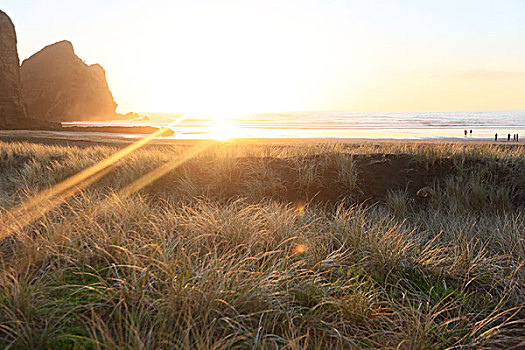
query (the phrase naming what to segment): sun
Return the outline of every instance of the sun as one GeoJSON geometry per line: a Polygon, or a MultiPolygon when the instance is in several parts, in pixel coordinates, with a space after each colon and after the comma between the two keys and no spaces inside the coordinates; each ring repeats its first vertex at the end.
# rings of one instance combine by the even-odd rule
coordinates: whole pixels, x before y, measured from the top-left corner
{"type": "Polygon", "coordinates": [[[215,139],[221,141],[227,141],[234,138],[240,138],[244,137],[243,131],[240,127],[236,125],[238,121],[243,118],[244,114],[231,112],[221,112],[207,113],[202,116],[210,121],[210,125],[208,131],[208,137],[211,139],[215,139]]]}
{"type": "Polygon", "coordinates": [[[208,134],[211,139],[215,139],[221,141],[227,141],[234,138],[238,138],[242,137],[242,130],[239,128],[226,122],[217,121],[217,123],[210,128],[208,134]]]}

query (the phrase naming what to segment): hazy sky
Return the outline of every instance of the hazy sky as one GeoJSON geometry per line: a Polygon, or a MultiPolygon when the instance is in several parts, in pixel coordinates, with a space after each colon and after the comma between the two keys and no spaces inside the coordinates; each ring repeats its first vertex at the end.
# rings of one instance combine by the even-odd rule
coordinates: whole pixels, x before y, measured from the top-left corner
{"type": "Polygon", "coordinates": [[[502,110],[525,109],[525,0],[338,0],[256,1],[152,0],[146,1],[124,0],[0,0],[0,8],[9,14],[16,26],[20,58],[25,59],[46,45],[65,39],[72,41],[77,54],[88,63],[100,63],[106,70],[108,82],[121,111],[211,112],[257,112],[312,110],[383,111],[406,110],[502,110]]]}

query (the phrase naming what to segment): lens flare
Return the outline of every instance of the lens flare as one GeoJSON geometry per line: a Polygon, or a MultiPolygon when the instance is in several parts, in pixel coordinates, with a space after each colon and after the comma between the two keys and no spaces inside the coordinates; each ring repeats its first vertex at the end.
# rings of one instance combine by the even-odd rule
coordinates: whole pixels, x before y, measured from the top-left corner
{"type": "Polygon", "coordinates": [[[296,211],[299,216],[300,216],[304,215],[305,209],[306,206],[304,202],[300,201],[296,203],[296,211]]]}
{"type": "Polygon", "coordinates": [[[293,255],[300,255],[306,253],[308,250],[308,246],[304,244],[300,244],[296,246],[293,251],[293,255]]]}
{"type": "MultiPolygon", "coordinates": [[[[133,152],[147,144],[155,138],[160,136],[165,133],[166,128],[160,128],[157,131],[139,140],[98,163],[43,191],[27,199],[4,215],[0,219],[0,241],[12,234],[17,232],[36,219],[48,212],[105,175],[113,169],[113,165],[133,152]]],[[[181,122],[188,117],[184,115],[175,120],[167,126],[168,128],[181,122]]]]}

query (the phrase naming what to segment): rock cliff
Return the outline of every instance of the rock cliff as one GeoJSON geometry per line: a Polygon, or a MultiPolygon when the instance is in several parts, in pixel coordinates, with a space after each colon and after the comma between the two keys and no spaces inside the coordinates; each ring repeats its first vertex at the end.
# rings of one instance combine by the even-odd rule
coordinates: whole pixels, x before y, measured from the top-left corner
{"type": "Polygon", "coordinates": [[[24,127],[28,120],[26,114],[22,97],[22,90],[20,82],[19,61],[17,50],[17,40],[14,26],[7,14],[0,10],[0,128],[5,129],[11,129],[20,127],[24,127]]]}
{"type": "Polygon", "coordinates": [[[44,48],[24,61],[21,68],[21,77],[23,97],[29,116],[43,120],[68,121],[113,119],[115,116],[116,104],[108,87],[104,70],[99,64],[89,65],[85,64],[75,53],[72,44],[68,41],[61,41],[44,48]]]}

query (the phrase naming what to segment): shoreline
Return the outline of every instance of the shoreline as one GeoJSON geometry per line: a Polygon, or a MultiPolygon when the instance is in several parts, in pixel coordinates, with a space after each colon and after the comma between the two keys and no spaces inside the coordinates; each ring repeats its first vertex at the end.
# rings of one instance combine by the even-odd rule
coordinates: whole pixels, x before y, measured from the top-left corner
{"type": "Polygon", "coordinates": [[[162,130],[162,136],[173,136],[174,134],[173,130],[164,127],[146,126],[64,126],[62,125],[60,130],[55,130],[58,131],[68,132],[89,133],[95,132],[97,133],[120,134],[128,134],[132,135],[143,134],[153,134],[162,130]]]}
{"type": "MultiPolygon", "coordinates": [[[[276,137],[272,138],[232,138],[225,141],[210,139],[178,139],[170,137],[168,138],[158,138],[152,139],[149,143],[150,146],[163,146],[177,144],[192,144],[211,140],[220,143],[265,144],[271,144],[275,145],[286,144],[340,143],[348,144],[363,143],[428,143],[433,144],[448,143],[473,144],[491,144],[501,146],[515,147],[524,145],[524,141],[497,141],[484,139],[468,138],[434,138],[414,139],[360,138],[280,138],[276,137]]],[[[147,134],[135,134],[94,132],[62,131],[30,130],[0,130],[0,141],[5,142],[27,142],[48,145],[85,146],[120,146],[124,147],[135,142],[143,137],[147,137],[147,134]]]]}

